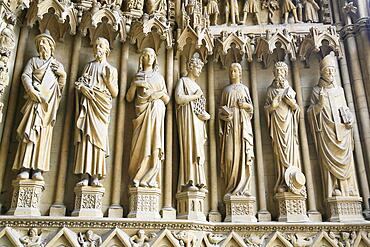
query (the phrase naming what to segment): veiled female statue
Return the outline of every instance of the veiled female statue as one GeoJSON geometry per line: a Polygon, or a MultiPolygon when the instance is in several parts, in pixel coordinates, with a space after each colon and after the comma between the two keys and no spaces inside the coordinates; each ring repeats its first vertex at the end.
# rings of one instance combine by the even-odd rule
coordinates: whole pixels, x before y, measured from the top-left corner
{"type": "Polygon", "coordinates": [[[188,76],[180,78],[176,86],[175,92],[176,108],[176,113],[178,128],[178,133],[180,148],[180,160],[178,186],[178,192],[190,190],[205,190],[206,184],[205,167],[204,169],[205,155],[204,146],[207,137],[205,121],[209,119],[210,115],[205,110],[205,105],[206,101],[200,86],[196,83],[196,79],[200,76],[201,71],[204,64],[199,58],[193,57],[188,64],[188,76]]]}
{"type": "Polygon", "coordinates": [[[126,95],[128,101],[132,102],[136,95],[135,106],[136,117],[133,121],[133,134],[129,168],[129,175],[132,180],[133,187],[159,187],[161,167],[161,164],[164,159],[164,136],[166,105],[170,99],[168,94],[164,78],[158,71],[157,57],[154,50],[150,48],[145,48],[142,53],[139,59],[139,68],[126,95]]]}
{"type": "Polygon", "coordinates": [[[26,95],[26,101],[21,111],[24,114],[17,130],[19,144],[13,165],[13,169],[20,171],[18,178],[23,179],[27,179],[31,177],[36,180],[44,180],[42,172],[49,171],[53,129],[56,121],[57,112],[66,80],[66,73],[61,63],[54,58],[55,42],[48,31],[35,37],[35,39],[38,55],[30,59],[24,69],[21,79],[25,89],[26,95]],[[30,173],[32,169],[32,176],[30,173]]]}
{"type": "Polygon", "coordinates": [[[109,155],[109,144],[108,131],[110,119],[110,113],[112,106],[113,98],[118,95],[118,76],[117,69],[108,63],[107,58],[110,53],[109,40],[99,37],[94,41],[93,49],[95,60],[88,63],[85,67],[82,75],[75,84],[77,92],[76,118],[75,141],[75,166],[74,173],[82,175],[81,180],[77,185],[80,186],[87,186],[90,179],[90,186],[102,187],[100,180],[106,176],[106,159],[109,155]]]}
{"type": "Polygon", "coordinates": [[[344,93],[343,88],[338,85],[335,80],[336,75],[335,60],[331,55],[327,55],[320,63],[321,77],[318,83],[313,89],[311,99],[311,104],[308,110],[308,114],[310,123],[314,137],[315,144],[322,170],[322,176],[326,198],[336,196],[358,196],[357,184],[355,179],[353,151],[354,145],[352,129],[353,120],[352,115],[347,105],[344,93]]]}
{"type": "MultiPolygon", "coordinates": [[[[286,63],[282,62],[276,62],[274,70],[274,80],[268,88],[265,106],[265,111],[272,141],[275,162],[277,169],[277,180],[274,189],[275,193],[280,192],[290,191],[297,194],[301,193],[304,184],[302,184],[302,188],[297,188],[289,181],[285,181],[286,174],[288,167],[294,167],[299,171],[301,166],[300,163],[300,153],[298,135],[298,125],[300,109],[295,99],[296,94],[287,81],[288,71],[288,67],[286,63]]],[[[303,195],[306,192],[302,191],[303,195]]]]}
{"type": "Polygon", "coordinates": [[[251,174],[254,157],[253,146],[253,134],[251,120],[253,113],[253,107],[248,87],[241,83],[242,73],[242,66],[238,63],[234,63],[230,65],[229,74],[230,84],[223,89],[221,100],[221,106],[219,110],[221,143],[221,173],[224,178],[226,187],[225,195],[251,196],[251,174]]]}

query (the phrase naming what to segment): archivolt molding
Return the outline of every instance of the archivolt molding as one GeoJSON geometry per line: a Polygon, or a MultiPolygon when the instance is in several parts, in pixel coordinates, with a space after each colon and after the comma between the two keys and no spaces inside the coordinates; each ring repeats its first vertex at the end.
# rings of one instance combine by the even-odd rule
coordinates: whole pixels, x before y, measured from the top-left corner
{"type": "Polygon", "coordinates": [[[156,16],[145,16],[140,20],[136,21],[132,24],[130,32],[130,41],[132,45],[136,43],[139,51],[148,46],[153,47],[158,54],[161,43],[164,42],[167,49],[172,48],[173,44],[172,29],[169,23],[164,18],[156,16]]]}
{"type": "Polygon", "coordinates": [[[47,29],[49,29],[53,35],[53,31],[58,33],[59,39],[63,38],[64,34],[69,30],[70,34],[75,35],[77,30],[78,22],[78,12],[75,4],[68,0],[61,1],[55,0],[37,0],[33,1],[27,13],[26,19],[27,25],[31,27],[38,21],[39,23],[40,31],[43,32],[47,29]],[[54,30],[57,27],[58,31],[54,30]],[[52,9],[53,13],[50,13],[52,9]]]}
{"type": "Polygon", "coordinates": [[[126,40],[129,26],[129,22],[119,9],[119,5],[105,5],[101,7],[100,3],[94,3],[91,8],[84,13],[81,20],[80,29],[83,36],[87,36],[87,30],[89,33],[90,39],[92,43],[97,37],[104,37],[109,40],[111,45],[114,41],[118,33],[119,35],[119,40],[123,42],[126,40]]]}
{"type": "Polygon", "coordinates": [[[301,61],[305,61],[307,66],[309,64],[309,60],[312,53],[317,53],[321,51],[321,49],[324,45],[328,47],[330,50],[335,52],[336,56],[341,57],[342,55],[340,44],[340,39],[334,27],[330,26],[325,30],[320,30],[316,28],[311,28],[309,34],[305,36],[299,47],[299,56],[301,61]],[[325,40],[327,44],[325,44],[324,44],[325,40]]]}
{"type": "Polygon", "coordinates": [[[255,52],[258,62],[263,62],[264,67],[268,67],[269,63],[270,63],[271,59],[270,55],[272,55],[277,47],[284,51],[283,57],[279,59],[282,61],[287,53],[292,61],[296,60],[296,46],[294,36],[285,29],[283,30],[278,30],[272,34],[270,30],[267,30],[265,36],[260,37],[257,39],[256,52],[255,52]]]}

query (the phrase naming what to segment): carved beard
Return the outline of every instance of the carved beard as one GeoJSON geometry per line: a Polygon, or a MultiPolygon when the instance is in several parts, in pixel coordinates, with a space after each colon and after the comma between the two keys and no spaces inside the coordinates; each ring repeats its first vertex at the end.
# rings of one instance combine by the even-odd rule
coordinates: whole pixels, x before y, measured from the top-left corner
{"type": "Polygon", "coordinates": [[[275,79],[276,85],[278,88],[284,88],[285,84],[285,78],[281,76],[277,76],[275,79]]]}
{"type": "Polygon", "coordinates": [[[39,51],[40,56],[41,58],[45,58],[49,57],[50,53],[46,48],[45,46],[40,46],[39,51]]]}

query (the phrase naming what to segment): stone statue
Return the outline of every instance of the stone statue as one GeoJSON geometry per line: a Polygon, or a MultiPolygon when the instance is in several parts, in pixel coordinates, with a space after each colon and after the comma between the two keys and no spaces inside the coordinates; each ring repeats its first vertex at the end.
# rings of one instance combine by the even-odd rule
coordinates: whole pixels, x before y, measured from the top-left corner
{"type": "Polygon", "coordinates": [[[335,60],[330,54],[321,60],[320,67],[321,77],[318,83],[313,89],[311,99],[311,104],[308,110],[308,115],[313,134],[315,144],[321,166],[325,195],[327,199],[334,196],[358,196],[357,184],[355,180],[353,151],[354,145],[352,129],[353,119],[351,112],[347,105],[344,93],[343,88],[338,85],[335,80],[336,75],[335,60]]]}
{"type": "Polygon", "coordinates": [[[250,14],[254,15],[256,19],[256,23],[259,25],[260,24],[259,15],[259,10],[257,0],[245,0],[245,2],[243,10],[244,14],[243,19],[243,24],[246,25],[247,21],[248,14],[250,14]]]}
{"type": "Polygon", "coordinates": [[[129,168],[129,175],[132,181],[133,187],[154,187],[158,188],[160,180],[161,164],[164,159],[164,136],[166,105],[170,99],[167,90],[164,78],[158,71],[157,57],[154,50],[150,48],[145,48],[142,53],[139,60],[139,68],[128,90],[126,97],[129,102],[133,101],[136,94],[135,107],[136,117],[133,121],[133,134],[129,168]]]}
{"type": "Polygon", "coordinates": [[[211,19],[211,25],[217,25],[219,12],[218,3],[218,1],[216,0],[209,0],[207,6],[207,12],[211,19]]]}
{"type": "Polygon", "coordinates": [[[291,0],[281,0],[281,13],[284,14],[284,24],[287,24],[288,22],[289,13],[292,12],[294,18],[294,22],[298,23],[299,22],[297,14],[296,7],[291,0]]]}
{"type": "Polygon", "coordinates": [[[225,194],[241,196],[251,196],[251,178],[252,166],[254,158],[253,145],[253,134],[251,120],[253,113],[253,107],[248,87],[241,83],[242,75],[242,66],[238,63],[234,63],[230,65],[229,74],[230,84],[223,89],[221,99],[221,106],[219,110],[221,145],[221,173],[225,180],[226,189],[225,194]]]}
{"type": "Polygon", "coordinates": [[[294,184],[292,183],[287,184],[285,181],[285,175],[288,168],[292,166],[300,169],[300,155],[298,130],[298,126],[300,109],[295,99],[296,94],[287,81],[288,71],[288,67],[286,63],[282,62],[276,62],[274,70],[274,80],[268,88],[265,106],[265,111],[268,125],[270,129],[270,136],[272,140],[273,151],[277,169],[277,180],[274,189],[275,193],[289,191],[295,193],[294,184]]]}
{"type": "Polygon", "coordinates": [[[105,38],[98,37],[94,42],[93,49],[95,60],[87,64],[84,69],[82,75],[75,84],[77,92],[76,109],[75,150],[75,163],[74,174],[82,174],[82,180],[76,185],[81,186],[85,186],[89,185],[89,178],[91,186],[103,187],[100,181],[106,174],[106,159],[109,155],[109,149],[108,130],[112,105],[112,99],[118,95],[117,70],[113,66],[108,63],[107,58],[110,52],[109,43],[105,38]]]}
{"type": "Polygon", "coordinates": [[[154,233],[147,235],[146,235],[144,230],[140,229],[142,230],[138,230],[137,234],[130,237],[130,242],[133,247],[148,247],[150,246],[149,243],[152,239],[156,237],[157,235],[154,233]]]}
{"type": "Polygon", "coordinates": [[[205,121],[209,119],[210,115],[205,110],[205,105],[206,101],[203,95],[203,93],[196,80],[200,75],[204,63],[197,57],[190,58],[188,65],[188,76],[180,78],[176,86],[175,93],[175,98],[177,106],[176,117],[177,115],[178,132],[180,147],[180,164],[179,169],[178,192],[190,190],[196,191],[201,189],[205,190],[206,184],[206,180],[204,164],[205,160],[205,153],[204,146],[207,137],[205,121]]]}
{"type": "Polygon", "coordinates": [[[146,8],[146,13],[150,15],[155,14],[159,14],[162,16],[166,16],[167,12],[167,1],[165,0],[147,0],[146,2],[145,0],[146,8]]]}
{"type": "Polygon", "coordinates": [[[304,17],[305,21],[310,23],[314,22],[315,23],[319,22],[318,12],[320,8],[318,4],[314,1],[316,0],[305,0],[303,1],[304,11],[304,17]]]}
{"type": "Polygon", "coordinates": [[[239,22],[239,8],[238,1],[236,0],[226,0],[225,12],[226,16],[226,24],[230,23],[229,22],[229,16],[231,19],[231,24],[238,24],[239,22]]]}
{"type": "Polygon", "coordinates": [[[102,243],[102,239],[99,235],[95,234],[92,230],[87,230],[86,233],[78,233],[78,241],[82,247],[97,247],[101,245],[102,243]]]}
{"type": "Polygon", "coordinates": [[[26,236],[20,237],[19,239],[21,243],[22,243],[24,247],[39,247],[43,246],[42,240],[41,237],[37,228],[31,228],[30,230],[29,228],[28,235],[26,236]]]}
{"type": "Polygon", "coordinates": [[[18,148],[13,166],[13,170],[19,170],[18,178],[27,180],[30,176],[30,170],[33,170],[32,179],[43,181],[43,177],[42,172],[49,171],[49,167],[53,128],[56,121],[57,112],[66,80],[66,74],[62,64],[53,57],[56,43],[48,31],[35,37],[35,42],[39,56],[31,58],[27,63],[22,74],[21,79],[25,89],[26,97],[26,102],[21,111],[23,116],[17,131],[19,142],[18,148]]]}

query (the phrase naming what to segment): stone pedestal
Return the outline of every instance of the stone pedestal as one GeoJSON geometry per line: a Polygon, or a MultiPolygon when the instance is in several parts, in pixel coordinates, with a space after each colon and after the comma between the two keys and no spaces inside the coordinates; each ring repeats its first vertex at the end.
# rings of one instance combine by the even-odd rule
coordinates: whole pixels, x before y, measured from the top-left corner
{"type": "Polygon", "coordinates": [[[226,208],[226,216],[224,221],[226,222],[241,223],[253,222],[257,222],[257,218],[255,216],[256,212],[255,207],[256,200],[255,197],[251,196],[242,196],[228,195],[224,197],[224,200],[226,208]]]}
{"type": "Polygon", "coordinates": [[[122,206],[118,205],[111,205],[108,210],[108,217],[111,218],[122,218],[123,216],[124,211],[123,210],[122,206]]]}
{"type": "Polygon", "coordinates": [[[76,186],[74,190],[75,194],[75,207],[73,213],[72,211],[72,216],[85,217],[103,217],[102,206],[102,202],[105,191],[104,187],[84,186],[76,186]]]}
{"type": "Polygon", "coordinates": [[[166,208],[162,208],[161,212],[162,216],[162,219],[173,220],[171,219],[176,219],[176,210],[174,208],[170,207],[166,208]]]}
{"type": "Polygon", "coordinates": [[[206,221],[206,216],[204,210],[204,201],[206,194],[205,192],[199,191],[186,191],[184,192],[180,192],[176,194],[177,204],[177,218],[180,219],[206,221]]]}
{"type": "Polygon", "coordinates": [[[161,217],[159,213],[160,209],[160,198],[161,190],[157,188],[133,187],[129,189],[130,211],[127,218],[148,219],[148,220],[155,219],[160,219],[161,217]]]}
{"type": "Polygon", "coordinates": [[[280,192],[275,195],[275,197],[278,202],[279,212],[279,216],[278,221],[285,222],[307,222],[310,220],[309,219],[306,212],[306,202],[305,204],[306,199],[304,196],[295,194],[291,192],[280,192]]]}
{"type": "Polygon", "coordinates": [[[40,203],[43,190],[45,185],[44,181],[40,181],[29,179],[17,179],[12,181],[13,189],[13,194],[12,198],[11,207],[7,214],[18,216],[41,216],[39,208],[40,203]]]}
{"type": "Polygon", "coordinates": [[[353,196],[345,197],[347,196],[335,196],[337,197],[332,197],[328,198],[329,216],[329,221],[335,222],[358,221],[363,221],[364,219],[362,215],[362,199],[361,197],[353,196]]]}

